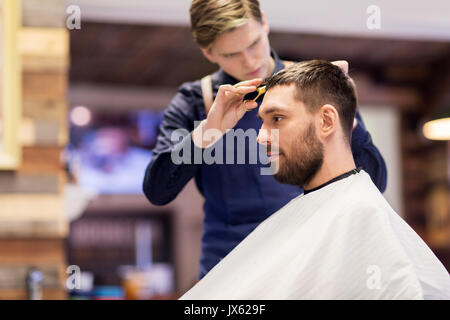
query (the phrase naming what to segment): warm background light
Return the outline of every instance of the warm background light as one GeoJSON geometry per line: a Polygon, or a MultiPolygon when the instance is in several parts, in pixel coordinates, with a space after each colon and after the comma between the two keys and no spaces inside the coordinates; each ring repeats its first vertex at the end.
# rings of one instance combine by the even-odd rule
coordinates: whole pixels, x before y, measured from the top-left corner
{"type": "Polygon", "coordinates": [[[432,140],[450,140],[450,118],[445,118],[441,119],[430,121],[424,124],[423,129],[423,133],[426,138],[432,140]]]}

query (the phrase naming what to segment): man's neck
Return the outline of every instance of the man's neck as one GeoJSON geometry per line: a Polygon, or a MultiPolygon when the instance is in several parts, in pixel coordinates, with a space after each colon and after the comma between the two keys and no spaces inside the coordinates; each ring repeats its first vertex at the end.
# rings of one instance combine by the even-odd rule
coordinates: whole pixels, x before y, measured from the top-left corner
{"type": "Polygon", "coordinates": [[[351,150],[347,150],[343,153],[341,148],[341,151],[334,152],[330,151],[324,153],[324,159],[321,167],[311,181],[302,187],[307,190],[313,189],[327,182],[340,175],[352,170],[356,167],[351,150]]]}

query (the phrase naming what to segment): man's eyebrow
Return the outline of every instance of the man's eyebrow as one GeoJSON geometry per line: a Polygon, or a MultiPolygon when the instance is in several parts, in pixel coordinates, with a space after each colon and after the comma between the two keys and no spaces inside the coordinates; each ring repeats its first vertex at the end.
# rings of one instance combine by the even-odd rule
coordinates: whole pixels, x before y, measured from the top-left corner
{"type": "MultiPolygon", "coordinates": [[[[273,113],[280,111],[282,112],[284,110],[278,107],[270,107],[265,110],[264,110],[263,114],[265,115],[273,113]]],[[[260,114],[260,112],[258,112],[257,117],[258,119],[262,120],[262,118],[260,114]]]]}

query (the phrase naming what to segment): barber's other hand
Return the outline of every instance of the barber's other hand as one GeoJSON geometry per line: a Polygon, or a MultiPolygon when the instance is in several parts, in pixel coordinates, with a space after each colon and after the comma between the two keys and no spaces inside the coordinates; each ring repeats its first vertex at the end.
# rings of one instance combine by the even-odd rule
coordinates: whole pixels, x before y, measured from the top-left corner
{"type": "MultiPolygon", "coordinates": [[[[333,64],[337,66],[343,71],[345,75],[347,75],[351,82],[354,84],[353,79],[351,79],[348,75],[349,65],[347,61],[345,60],[340,60],[331,62],[333,64]]],[[[356,118],[354,118],[352,129],[353,130],[357,127],[357,123],[358,123],[356,118]]]]}
{"type": "Polygon", "coordinates": [[[340,60],[331,62],[333,64],[339,67],[344,73],[344,74],[348,76],[348,72],[349,66],[348,62],[345,60],[340,60]]]}

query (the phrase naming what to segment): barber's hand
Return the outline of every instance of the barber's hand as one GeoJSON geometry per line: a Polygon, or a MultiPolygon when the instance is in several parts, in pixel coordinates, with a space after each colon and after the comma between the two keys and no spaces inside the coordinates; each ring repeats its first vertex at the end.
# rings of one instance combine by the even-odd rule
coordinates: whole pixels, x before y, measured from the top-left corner
{"type": "Polygon", "coordinates": [[[244,106],[243,97],[248,93],[256,91],[258,85],[262,84],[262,79],[252,79],[254,80],[243,81],[233,86],[231,85],[224,85],[220,86],[215,100],[207,117],[207,127],[220,129],[224,133],[229,129],[233,128],[239,120],[243,117],[247,110],[253,109],[257,107],[257,103],[253,101],[247,101],[244,106]]]}
{"type": "Polygon", "coordinates": [[[348,62],[345,60],[340,60],[331,62],[333,64],[339,67],[344,73],[344,74],[348,76],[348,72],[349,66],[348,62]]]}
{"type": "Polygon", "coordinates": [[[211,145],[215,142],[213,139],[207,140],[203,136],[206,130],[213,129],[218,129],[222,134],[225,134],[227,130],[232,129],[243,116],[247,112],[257,107],[257,103],[253,101],[249,101],[243,102],[243,97],[249,93],[257,90],[257,86],[262,83],[262,79],[252,79],[254,80],[243,81],[233,85],[224,85],[220,86],[214,102],[208,114],[207,119],[203,120],[201,123],[193,132],[192,138],[195,144],[199,147],[205,148],[211,145]]]}
{"type": "MultiPolygon", "coordinates": [[[[331,62],[333,64],[339,67],[350,80],[354,86],[353,78],[352,80],[348,75],[349,64],[348,63],[346,60],[340,60],[331,62]]],[[[352,129],[353,131],[356,127],[358,122],[357,121],[357,120],[355,116],[353,123],[352,129]]]]}

